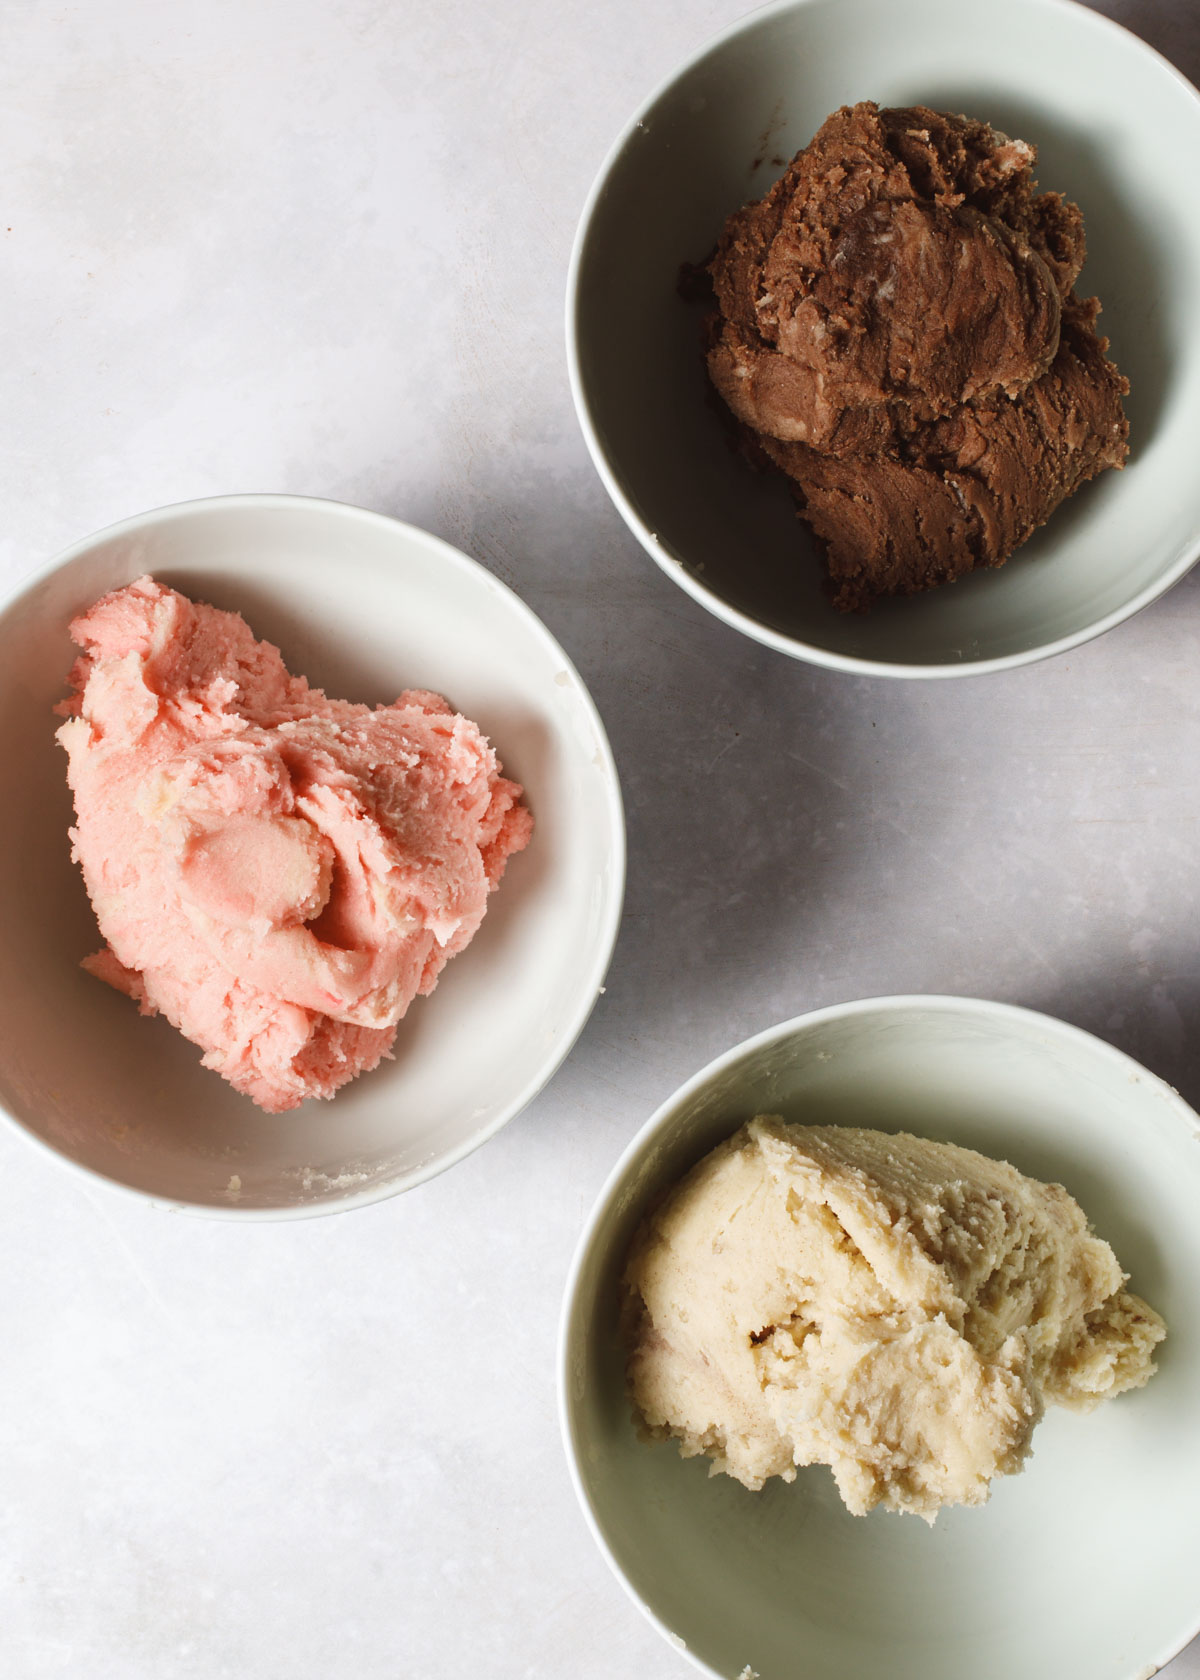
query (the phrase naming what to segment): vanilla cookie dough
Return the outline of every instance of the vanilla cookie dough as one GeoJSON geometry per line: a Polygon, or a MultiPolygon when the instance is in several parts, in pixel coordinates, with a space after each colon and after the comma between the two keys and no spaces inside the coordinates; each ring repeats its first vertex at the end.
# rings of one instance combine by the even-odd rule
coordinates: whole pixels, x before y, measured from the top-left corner
{"type": "Polygon", "coordinates": [[[1132,1293],[1110,1246],[1090,1233],[1083,1211],[1061,1186],[1028,1179],[1008,1164],[953,1145],[860,1129],[794,1125],[760,1116],[706,1156],[642,1224],[625,1273],[629,1389],[639,1420],[651,1437],[676,1439],[684,1456],[701,1455],[752,1490],[776,1476],[792,1481],[798,1465],[829,1464],[849,1511],[862,1515],[877,1505],[933,1520],[943,1506],[986,1502],[992,1478],[1021,1469],[1035,1426],[1050,1403],[1085,1412],[1111,1396],[1143,1385],[1154,1372],[1153,1350],[1167,1333],[1159,1315],[1132,1293]]]}

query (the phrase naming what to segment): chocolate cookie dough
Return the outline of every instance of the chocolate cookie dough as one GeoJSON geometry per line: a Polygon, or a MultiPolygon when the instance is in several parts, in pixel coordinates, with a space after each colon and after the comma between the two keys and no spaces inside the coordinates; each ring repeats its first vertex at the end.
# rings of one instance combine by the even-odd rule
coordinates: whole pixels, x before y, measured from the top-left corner
{"type": "Polygon", "coordinates": [[[767,195],[731,216],[708,267],[717,305],[705,325],[710,379],[736,419],[749,455],[788,474],[804,516],[824,550],[834,604],[845,610],[863,609],[879,596],[916,592],[1004,560],[1083,482],[1126,459],[1128,429],[1120,398],[1129,389],[1094,330],[1100,303],[1073,294],[1086,251],[1081,213],[1058,193],[1036,193],[1033,147],[965,117],[865,103],[834,112],[767,195]]]}

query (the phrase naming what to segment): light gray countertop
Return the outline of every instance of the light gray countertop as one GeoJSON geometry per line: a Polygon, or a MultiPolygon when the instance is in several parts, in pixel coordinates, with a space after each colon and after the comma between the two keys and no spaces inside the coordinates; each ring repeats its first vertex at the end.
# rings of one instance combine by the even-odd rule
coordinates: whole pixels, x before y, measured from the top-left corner
{"type": "MultiPolygon", "coordinates": [[[[679,1680],[694,1671],[645,1624],[607,1571],[576,1508],[558,1442],[553,1373],[560,1290],[585,1213],[626,1140],[683,1078],[739,1038],[799,1011],[856,996],[928,990],[995,997],[1040,1008],[1102,1034],[1200,1102],[1196,833],[1200,815],[1200,573],[1129,624],[1073,654],[1011,674],[939,684],[857,679],[792,662],[727,630],[660,575],[627,533],[590,466],[570,405],[561,339],[564,275],[578,209],[612,137],[651,86],[742,7],[739,0],[613,0],[601,5],[471,0],[16,0],[0,18],[0,217],[4,286],[0,581],[6,588],[75,537],[151,505],[237,490],[288,490],[349,500],[424,525],[480,559],[521,593],[576,659],[609,727],[627,798],[630,854],[626,918],[605,993],[571,1059],[540,1098],[480,1153],[403,1198],[330,1220],[246,1227],[171,1217],[85,1185],[0,1131],[0,1669],[14,1680],[399,1680],[679,1680]]],[[[1200,13],[1186,0],[1104,5],[1198,77],[1200,13]]],[[[1200,1677],[1199,1644],[1169,1668],[1173,1680],[1200,1677]]]]}

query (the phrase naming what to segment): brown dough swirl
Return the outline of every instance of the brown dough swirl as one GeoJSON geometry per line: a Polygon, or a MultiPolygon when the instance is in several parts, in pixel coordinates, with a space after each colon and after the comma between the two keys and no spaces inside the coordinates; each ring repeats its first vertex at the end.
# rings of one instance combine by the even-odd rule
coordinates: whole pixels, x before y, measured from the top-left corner
{"type": "Polygon", "coordinates": [[[749,454],[788,473],[806,519],[824,548],[834,603],[859,610],[881,595],[911,593],[1003,561],[1084,481],[1126,459],[1128,426],[1119,399],[1128,389],[1093,328],[1100,304],[1072,292],[1085,256],[1082,216],[1061,194],[1035,192],[1033,147],[965,117],[865,103],[834,112],[766,196],[730,217],[708,268],[718,305],[705,326],[711,380],[740,425],[749,454]]]}

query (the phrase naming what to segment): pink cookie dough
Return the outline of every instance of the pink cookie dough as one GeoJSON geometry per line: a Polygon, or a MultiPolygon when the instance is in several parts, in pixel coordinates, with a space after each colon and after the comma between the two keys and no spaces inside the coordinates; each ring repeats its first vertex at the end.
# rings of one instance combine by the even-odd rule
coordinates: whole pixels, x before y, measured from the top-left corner
{"type": "Polygon", "coordinates": [[[146,577],[104,597],[70,626],[81,653],[70,675],[74,695],[57,707],[77,816],[71,838],[106,945],[83,967],[136,1000],[144,1014],[160,1012],[204,1051],[203,1062],[270,1113],[288,1110],[310,1097],[326,1097],[389,1054],[399,1021],[416,995],[431,993],[443,966],[474,937],[509,856],[529,843],[533,820],[480,730],[435,694],[414,689],[378,709],[329,697],[287,670],[276,647],[256,640],[240,615],[202,605],[146,577]]]}

